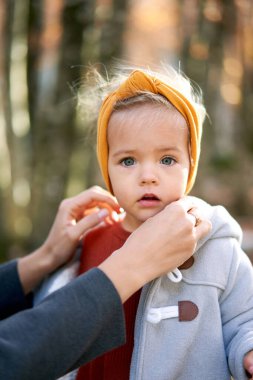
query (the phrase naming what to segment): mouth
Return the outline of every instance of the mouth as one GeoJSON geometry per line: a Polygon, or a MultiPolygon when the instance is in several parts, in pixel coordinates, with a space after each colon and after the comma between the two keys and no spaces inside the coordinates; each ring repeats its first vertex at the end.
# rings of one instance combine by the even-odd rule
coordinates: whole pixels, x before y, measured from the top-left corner
{"type": "Polygon", "coordinates": [[[160,201],[159,197],[154,194],[150,193],[146,193],[148,194],[144,194],[138,201],[139,204],[145,207],[148,207],[157,206],[160,201]]]}

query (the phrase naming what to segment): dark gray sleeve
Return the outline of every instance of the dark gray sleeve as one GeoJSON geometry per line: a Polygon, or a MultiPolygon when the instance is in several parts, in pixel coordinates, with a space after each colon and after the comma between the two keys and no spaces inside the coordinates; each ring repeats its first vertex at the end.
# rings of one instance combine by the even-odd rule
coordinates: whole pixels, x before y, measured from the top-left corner
{"type": "Polygon", "coordinates": [[[118,293],[111,282],[102,271],[96,268],[89,271],[75,279],[68,285],[53,293],[36,307],[16,314],[0,322],[0,378],[11,380],[46,380],[56,379],[72,369],[76,368],[97,356],[124,343],[125,339],[125,329],[122,305],[118,293]]]}
{"type": "Polygon", "coordinates": [[[32,307],[32,294],[25,296],[23,292],[22,286],[18,275],[17,266],[17,262],[18,261],[14,260],[0,266],[0,320],[1,320],[19,311],[27,308],[32,307]]]}

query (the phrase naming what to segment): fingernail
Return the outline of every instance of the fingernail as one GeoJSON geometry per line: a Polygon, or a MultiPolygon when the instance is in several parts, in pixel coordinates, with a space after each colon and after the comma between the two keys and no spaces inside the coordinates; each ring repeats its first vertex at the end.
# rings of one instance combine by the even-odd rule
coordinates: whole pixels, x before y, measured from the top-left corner
{"type": "Polygon", "coordinates": [[[101,209],[98,213],[98,217],[101,219],[103,219],[107,216],[109,215],[109,211],[106,209],[101,209]]]}
{"type": "Polygon", "coordinates": [[[119,216],[117,212],[113,211],[112,214],[112,219],[116,222],[120,221],[119,220],[119,216]]]}

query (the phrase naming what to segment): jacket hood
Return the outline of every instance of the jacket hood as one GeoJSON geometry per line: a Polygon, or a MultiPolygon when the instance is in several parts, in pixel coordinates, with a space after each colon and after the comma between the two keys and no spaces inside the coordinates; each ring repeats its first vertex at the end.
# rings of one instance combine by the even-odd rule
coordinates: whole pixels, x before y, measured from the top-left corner
{"type": "Polygon", "coordinates": [[[197,250],[205,244],[207,240],[213,239],[228,238],[235,238],[241,245],[242,239],[242,231],[239,225],[236,221],[228,212],[224,207],[219,205],[215,206],[212,206],[206,202],[196,197],[189,197],[193,200],[194,204],[198,207],[200,211],[201,217],[209,220],[212,224],[212,228],[210,232],[202,239],[198,242],[197,246],[197,250]]]}

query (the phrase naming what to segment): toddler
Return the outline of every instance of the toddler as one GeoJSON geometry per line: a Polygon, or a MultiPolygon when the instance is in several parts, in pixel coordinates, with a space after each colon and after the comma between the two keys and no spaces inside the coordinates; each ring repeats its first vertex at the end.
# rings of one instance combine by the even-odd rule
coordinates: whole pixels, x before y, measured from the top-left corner
{"type": "MultiPolygon", "coordinates": [[[[232,376],[236,380],[250,379],[253,372],[253,272],[250,261],[240,247],[241,231],[239,226],[222,206],[213,207],[195,197],[194,202],[212,223],[213,228],[207,237],[200,241],[192,258],[173,271],[147,285],[124,304],[127,336],[127,344],[100,357],[80,368],[75,376],[77,380],[227,380],[232,376]]],[[[187,79],[170,69],[165,76],[138,68],[121,79],[103,101],[98,118],[97,150],[101,171],[108,189],[114,194],[125,213],[119,223],[104,225],[91,232],[84,238],[80,269],[80,273],[98,265],[113,252],[123,245],[130,234],[146,220],[161,211],[165,206],[189,193],[195,181],[199,157],[202,126],[206,111],[199,96],[194,93],[187,79]]],[[[196,223],[202,222],[196,217],[196,223]]]]}

